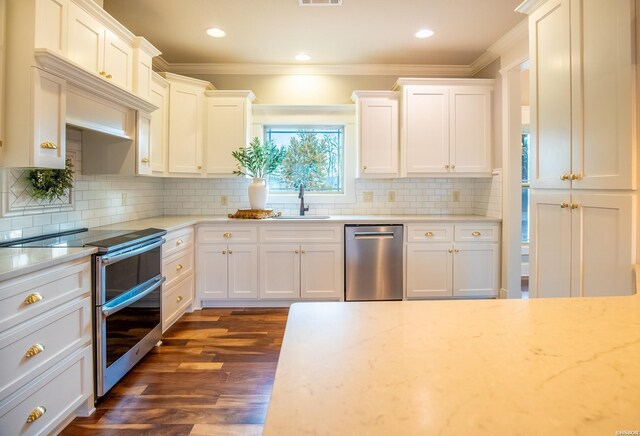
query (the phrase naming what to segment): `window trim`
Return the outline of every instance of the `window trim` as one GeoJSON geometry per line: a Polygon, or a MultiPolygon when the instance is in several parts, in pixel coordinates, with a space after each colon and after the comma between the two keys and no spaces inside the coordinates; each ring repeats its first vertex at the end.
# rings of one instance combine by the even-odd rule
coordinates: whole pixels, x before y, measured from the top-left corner
{"type": "MultiPolygon", "coordinates": [[[[298,127],[305,126],[313,127],[325,125],[338,126],[343,126],[344,130],[344,192],[339,194],[335,193],[305,193],[305,202],[309,204],[314,203],[354,203],[356,199],[355,189],[356,167],[356,152],[357,148],[356,139],[355,105],[315,105],[311,106],[293,105],[257,105],[253,106],[252,125],[252,138],[257,136],[262,142],[264,138],[264,126],[298,127]]],[[[299,204],[297,193],[279,193],[271,192],[269,196],[269,203],[278,204],[299,204]]]]}

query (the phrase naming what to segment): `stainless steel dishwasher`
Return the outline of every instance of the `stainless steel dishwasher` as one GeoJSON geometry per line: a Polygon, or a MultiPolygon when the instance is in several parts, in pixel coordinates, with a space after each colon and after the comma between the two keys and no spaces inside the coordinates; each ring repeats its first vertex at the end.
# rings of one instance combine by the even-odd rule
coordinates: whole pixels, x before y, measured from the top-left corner
{"type": "Polygon", "coordinates": [[[345,225],[345,301],[402,300],[403,296],[403,225],[345,225]]]}

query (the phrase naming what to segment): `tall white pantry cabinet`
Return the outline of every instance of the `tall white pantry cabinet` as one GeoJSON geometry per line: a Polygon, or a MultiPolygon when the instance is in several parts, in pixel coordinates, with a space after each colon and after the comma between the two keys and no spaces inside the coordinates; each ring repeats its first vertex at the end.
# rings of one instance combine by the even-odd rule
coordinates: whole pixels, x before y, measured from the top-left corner
{"type": "Polygon", "coordinates": [[[637,179],[636,108],[635,0],[549,0],[539,5],[539,1],[525,2],[518,10],[529,14],[531,98],[530,175],[531,192],[530,255],[530,290],[533,297],[559,297],[629,295],[634,292],[633,271],[636,255],[636,187],[637,179]]]}

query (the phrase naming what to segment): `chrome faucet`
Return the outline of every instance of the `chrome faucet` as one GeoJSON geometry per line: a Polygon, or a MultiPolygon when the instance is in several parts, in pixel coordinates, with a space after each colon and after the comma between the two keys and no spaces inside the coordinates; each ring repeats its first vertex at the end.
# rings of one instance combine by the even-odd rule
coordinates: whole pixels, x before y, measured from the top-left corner
{"type": "Polygon", "coordinates": [[[304,202],[304,187],[302,183],[300,183],[299,188],[299,193],[298,197],[300,200],[300,216],[304,216],[305,212],[309,211],[309,206],[305,207],[304,202]]]}

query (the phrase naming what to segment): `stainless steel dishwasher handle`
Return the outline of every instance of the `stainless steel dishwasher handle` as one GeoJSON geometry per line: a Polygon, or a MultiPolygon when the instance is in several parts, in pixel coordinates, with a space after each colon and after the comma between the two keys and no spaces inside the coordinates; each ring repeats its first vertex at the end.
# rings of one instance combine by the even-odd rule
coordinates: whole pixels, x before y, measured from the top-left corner
{"type": "Polygon", "coordinates": [[[394,232],[355,232],[353,236],[357,239],[393,239],[394,237],[394,232]]]}

